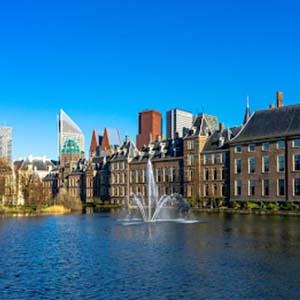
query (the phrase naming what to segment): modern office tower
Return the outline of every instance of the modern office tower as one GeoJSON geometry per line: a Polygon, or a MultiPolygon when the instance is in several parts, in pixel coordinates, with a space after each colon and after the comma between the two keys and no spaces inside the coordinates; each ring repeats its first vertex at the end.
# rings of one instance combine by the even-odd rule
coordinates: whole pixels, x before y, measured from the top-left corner
{"type": "Polygon", "coordinates": [[[183,137],[188,131],[191,128],[193,120],[193,116],[191,112],[186,111],[179,109],[176,108],[166,112],[167,128],[167,138],[170,139],[174,139],[177,132],[179,137],[183,137]]]}
{"type": "Polygon", "coordinates": [[[9,165],[11,165],[12,161],[12,127],[0,126],[0,157],[6,159],[9,165]]]}
{"type": "Polygon", "coordinates": [[[63,165],[68,162],[73,161],[78,161],[81,157],[81,153],[84,152],[84,136],[81,130],[75,122],[62,110],[60,110],[59,123],[58,125],[59,129],[59,156],[60,164],[63,165]]]}
{"type": "Polygon", "coordinates": [[[154,140],[161,137],[162,135],[162,117],[161,113],[154,110],[148,110],[139,113],[139,133],[136,137],[136,142],[138,150],[142,150],[143,146],[148,144],[151,138],[152,139],[154,140]]]}

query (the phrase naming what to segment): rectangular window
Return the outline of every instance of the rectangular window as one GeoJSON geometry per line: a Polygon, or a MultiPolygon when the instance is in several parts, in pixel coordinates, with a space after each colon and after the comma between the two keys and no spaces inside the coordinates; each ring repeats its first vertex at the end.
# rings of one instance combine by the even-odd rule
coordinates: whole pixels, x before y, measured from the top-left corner
{"type": "Polygon", "coordinates": [[[236,146],[235,149],[235,153],[241,153],[242,151],[241,146],[236,146]]]}
{"type": "Polygon", "coordinates": [[[269,180],[267,179],[265,180],[263,180],[263,196],[269,196],[269,192],[270,188],[269,180]]]}
{"type": "Polygon", "coordinates": [[[250,196],[254,196],[255,194],[255,181],[253,180],[249,180],[248,183],[248,195],[250,196]]]}
{"type": "Polygon", "coordinates": [[[249,158],[248,165],[249,163],[249,173],[255,173],[255,158],[249,158]]]}
{"type": "Polygon", "coordinates": [[[215,165],[218,161],[218,154],[214,153],[216,154],[213,154],[213,162],[215,165]]]}
{"type": "Polygon", "coordinates": [[[235,196],[240,196],[241,194],[241,180],[235,180],[235,196]]]}
{"type": "Polygon", "coordinates": [[[294,155],[294,171],[300,171],[300,155],[298,154],[296,155],[294,155]]]}
{"type": "Polygon", "coordinates": [[[262,146],[262,150],[265,151],[269,151],[269,143],[263,143],[262,146]]]}
{"type": "Polygon", "coordinates": [[[221,157],[221,161],[222,159],[221,163],[224,163],[222,164],[226,163],[226,153],[224,152],[222,152],[221,157]]]}
{"type": "Polygon", "coordinates": [[[209,169],[205,169],[205,179],[208,180],[209,180],[209,169]]]}
{"type": "Polygon", "coordinates": [[[194,155],[188,155],[188,165],[193,165],[195,160],[195,159],[194,155]]]}
{"type": "Polygon", "coordinates": [[[176,170],[177,169],[173,168],[172,173],[172,178],[173,182],[176,181],[176,170]]]}
{"type": "Polygon", "coordinates": [[[161,182],[161,171],[159,168],[157,171],[157,181],[160,182],[161,182]]]}
{"type": "Polygon", "coordinates": [[[169,172],[168,168],[165,168],[165,182],[168,182],[169,180],[169,172]]]}
{"type": "Polygon", "coordinates": [[[249,144],[248,149],[249,152],[255,152],[255,144],[249,144]]]}
{"type": "Polygon", "coordinates": [[[205,154],[204,159],[204,164],[208,164],[209,162],[209,155],[207,154],[205,154]]]}
{"type": "Polygon", "coordinates": [[[300,178],[295,178],[294,181],[294,195],[296,196],[300,196],[300,178]]]}
{"type": "Polygon", "coordinates": [[[285,180],[283,179],[279,179],[278,182],[278,195],[280,196],[284,196],[285,194],[285,180]]]}
{"type": "Polygon", "coordinates": [[[295,139],[293,142],[293,147],[298,148],[300,147],[300,139],[295,139]]]}
{"type": "Polygon", "coordinates": [[[278,172],[284,172],[285,170],[285,157],[282,155],[278,156],[277,157],[277,168],[278,172]]]}
{"type": "Polygon", "coordinates": [[[281,140],[277,142],[277,149],[285,149],[285,144],[284,140],[281,140]]]}
{"type": "Polygon", "coordinates": [[[268,156],[264,156],[263,159],[263,171],[264,173],[269,172],[269,168],[270,166],[269,162],[269,158],[268,156]]]}
{"type": "Polygon", "coordinates": [[[217,172],[218,174],[217,169],[214,169],[214,174],[213,172],[214,176],[213,174],[214,178],[212,179],[217,180],[218,179],[217,172]]]}
{"type": "Polygon", "coordinates": [[[235,162],[235,172],[236,174],[240,174],[241,172],[241,159],[236,159],[235,162]]]}

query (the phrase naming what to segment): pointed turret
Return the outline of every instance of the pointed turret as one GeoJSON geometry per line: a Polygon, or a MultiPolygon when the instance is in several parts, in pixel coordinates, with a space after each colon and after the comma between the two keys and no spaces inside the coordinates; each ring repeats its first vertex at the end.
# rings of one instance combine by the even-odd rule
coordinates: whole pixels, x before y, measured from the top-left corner
{"type": "Polygon", "coordinates": [[[244,125],[247,123],[250,118],[251,115],[249,102],[249,98],[247,95],[247,101],[245,114],[243,124],[244,125]]]}
{"type": "Polygon", "coordinates": [[[96,156],[97,150],[99,145],[98,144],[98,138],[96,130],[94,128],[93,132],[90,146],[90,159],[96,156]]]}

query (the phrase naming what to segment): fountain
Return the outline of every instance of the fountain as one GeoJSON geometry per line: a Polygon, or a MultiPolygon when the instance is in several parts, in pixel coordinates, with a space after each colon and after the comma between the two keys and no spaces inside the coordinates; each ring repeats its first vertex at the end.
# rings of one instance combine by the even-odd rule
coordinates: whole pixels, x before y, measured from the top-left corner
{"type": "MultiPolygon", "coordinates": [[[[133,203],[137,205],[138,207],[144,222],[155,222],[160,220],[159,215],[164,209],[167,213],[171,210],[181,213],[187,212],[190,207],[186,200],[182,195],[178,194],[165,195],[159,196],[158,193],[158,189],[154,177],[153,167],[150,159],[148,159],[147,166],[146,174],[147,184],[147,197],[145,197],[141,194],[136,195],[132,193],[133,199],[133,203]]],[[[177,219],[172,219],[170,215],[166,220],[171,221],[177,219]]]]}

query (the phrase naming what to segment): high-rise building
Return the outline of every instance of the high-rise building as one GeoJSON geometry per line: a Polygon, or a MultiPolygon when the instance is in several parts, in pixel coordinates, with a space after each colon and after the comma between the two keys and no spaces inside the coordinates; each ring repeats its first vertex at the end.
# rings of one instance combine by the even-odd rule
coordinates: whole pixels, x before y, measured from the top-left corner
{"type": "Polygon", "coordinates": [[[0,157],[6,159],[9,165],[12,163],[12,128],[10,127],[0,126],[0,157]]]}
{"type": "Polygon", "coordinates": [[[193,116],[191,112],[190,112],[175,108],[169,111],[168,110],[166,114],[167,124],[166,123],[167,131],[167,138],[170,139],[174,139],[177,132],[179,137],[183,137],[188,131],[191,128],[193,120],[193,116]]]}
{"type": "Polygon", "coordinates": [[[84,136],[81,130],[75,122],[62,110],[60,110],[59,123],[59,156],[60,164],[63,165],[68,162],[73,161],[78,161],[81,157],[81,153],[84,152],[84,136]]]}
{"type": "Polygon", "coordinates": [[[154,110],[148,110],[139,113],[139,133],[136,137],[136,142],[138,150],[142,150],[143,146],[148,144],[151,138],[152,139],[156,139],[162,135],[162,117],[161,113],[154,110]]]}

